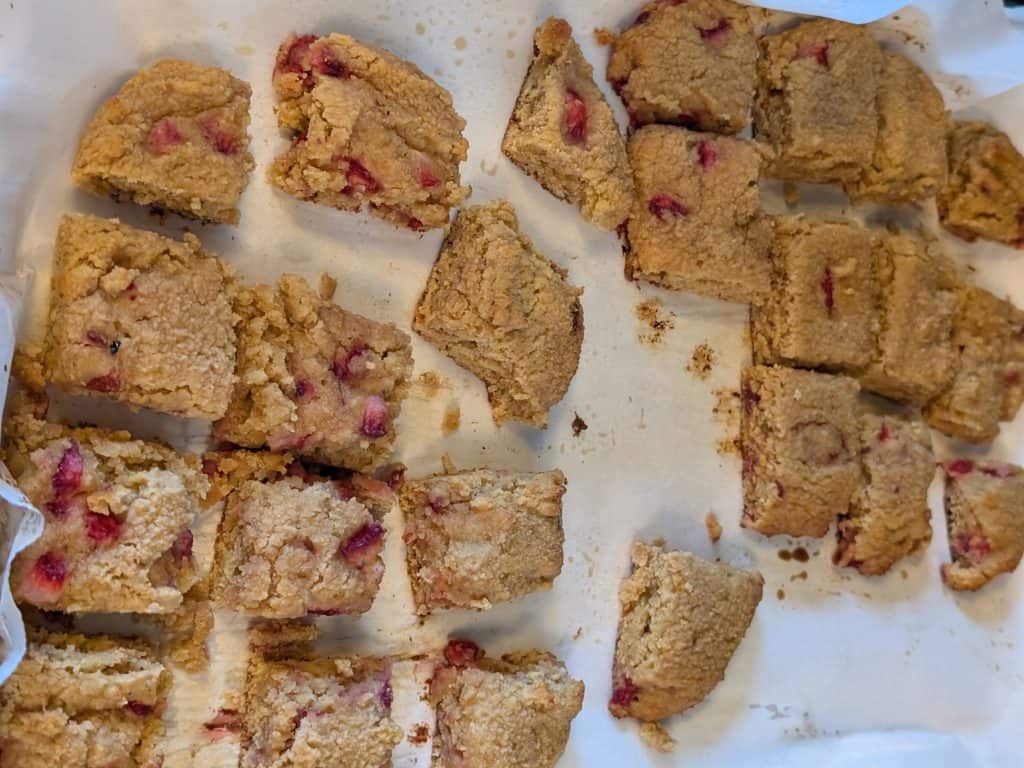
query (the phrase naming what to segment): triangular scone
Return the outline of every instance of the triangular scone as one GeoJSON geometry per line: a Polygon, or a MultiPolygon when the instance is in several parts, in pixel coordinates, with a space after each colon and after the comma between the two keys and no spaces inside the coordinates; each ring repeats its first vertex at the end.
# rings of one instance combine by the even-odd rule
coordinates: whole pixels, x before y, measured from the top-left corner
{"type": "Polygon", "coordinates": [[[136,73],[96,113],[79,144],[72,172],[74,182],[93,194],[126,200],[209,222],[237,224],[239,220],[238,202],[254,166],[247,133],[249,122],[250,86],[224,70],[168,58],[136,73]]]}
{"type": "Polygon", "coordinates": [[[636,542],[632,551],[633,571],[620,586],[622,613],[613,666],[613,690],[608,709],[617,717],[632,717],[651,723],[685,711],[701,702],[723,678],[728,663],[745,635],[762,596],[763,578],[759,573],[739,570],[725,564],[706,561],[684,551],[665,551],[662,547],[636,542]]]}
{"type": "Polygon", "coordinates": [[[534,39],[534,58],[523,84],[502,144],[503,153],[556,197],[579,206],[585,219],[606,230],[613,230],[626,220],[630,211],[634,190],[624,142],[610,107],[594,81],[592,68],[583,57],[567,21],[551,17],[537,29],[534,39]]]}

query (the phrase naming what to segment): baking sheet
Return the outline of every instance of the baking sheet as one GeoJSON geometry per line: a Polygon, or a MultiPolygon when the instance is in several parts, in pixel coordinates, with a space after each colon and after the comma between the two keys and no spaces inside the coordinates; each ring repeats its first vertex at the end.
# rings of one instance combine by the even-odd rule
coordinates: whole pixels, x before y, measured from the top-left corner
{"type": "MultiPolygon", "coordinates": [[[[91,212],[179,236],[182,220],[157,221],[139,209],[90,198],[70,185],[69,170],[79,135],[97,107],[136,69],[168,55],[224,66],[253,85],[252,148],[258,167],[242,202],[242,227],[196,228],[200,238],[251,280],[271,281],[284,271],[338,277],[338,301],[352,310],[406,327],[443,236],[437,231],[418,236],[375,220],[302,204],[270,190],[263,172],[285,143],[275,128],[270,78],[275,48],[289,31],[346,32],[412,60],[452,92],[471,147],[463,178],[474,187],[472,204],[503,196],[517,207],[523,230],[584,289],[586,333],[579,372],[545,432],[513,425],[494,429],[482,384],[414,336],[415,373],[437,372],[443,386],[417,385],[404,405],[398,453],[413,477],[439,470],[445,451],[459,467],[561,468],[570,480],[565,503],[566,565],[553,591],[477,614],[455,611],[421,624],[413,617],[396,512],[388,517],[387,571],[380,597],[364,619],[321,619],[326,647],[401,654],[439,647],[449,633],[471,636],[493,653],[534,646],[552,649],[588,687],[561,768],[604,766],[1018,766],[1020,722],[1024,722],[1022,573],[999,579],[977,595],[956,595],[942,588],[937,570],[947,553],[939,482],[932,486],[934,539],[926,554],[901,562],[885,577],[868,579],[833,569],[834,533],[822,541],[767,540],[738,528],[741,504],[739,458],[726,447],[739,428],[731,394],[749,357],[745,308],[625,282],[619,244],[540,189],[500,155],[500,139],[529,59],[533,28],[550,13],[568,18],[589,60],[602,72],[607,55],[590,34],[595,27],[619,28],[639,12],[636,0],[577,3],[534,0],[365,0],[275,3],[98,1],[83,3],[16,0],[0,5],[0,269],[30,268],[21,335],[33,334],[45,296],[56,221],[66,211],[91,212]],[[605,707],[618,611],[616,587],[628,568],[628,545],[636,537],[664,537],[672,546],[762,569],[766,596],[722,683],[702,705],[668,724],[680,747],[672,756],[658,756],[641,745],[634,723],[613,721],[605,707]],[[700,343],[714,350],[713,368],[704,380],[686,369],[700,343]],[[637,305],[659,299],[662,331],[637,318],[637,305]],[[702,522],[712,510],[726,529],[721,543],[712,548],[702,522]],[[441,420],[458,403],[462,428],[444,435],[441,420]],[[811,555],[807,563],[779,558],[800,545],[811,555]],[[577,413],[589,427],[575,437],[571,425],[577,413]]],[[[952,106],[994,120],[1024,147],[1024,89],[1004,90],[1024,80],[1024,34],[993,0],[930,0],[899,11],[897,1],[793,0],[771,4],[863,21],[889,14],[878,33],[929,68],[952,106]]],[[[206,675],[177,675],[167,766],[230,766],[235,758],[231,742],[216,742],[193,757],[224,692],[237,688],[244,663],[244,621],[220,614],[210,650],[218,661],[206,675]]],[[[205,424],[65,399],[57,412],[170,440],[181,449],[203,447],[205,424]]],[[[957,258],[975,268],[977,282],[1024,305],[1021,255],[993,245],[968,245],[942,235],[957,258]]],[[[1017,419],[985,453],[1001,460],[1024,460],[1024,419],[1017,419]]],[[[851,214],[837,190],[806,188],[805,210],[851,214]]],[[[891,219],[935,227],[931,206],[919,211],[859,210],[876,223],[891,219]]],[[[395,708],[410,727],[430,714],[406,709],[419,699],[402,685],[395,708]]],[[[426,765],[426,748],[405,744],[397,765],[426,765]]],[[[773,183],[763,193],[766,209],[785,210],[773,183]]],[[[942,456],[966,448],[936,439],[942,456]]],[[[621,107],[602,82],[624,125],[621,107]]]]}

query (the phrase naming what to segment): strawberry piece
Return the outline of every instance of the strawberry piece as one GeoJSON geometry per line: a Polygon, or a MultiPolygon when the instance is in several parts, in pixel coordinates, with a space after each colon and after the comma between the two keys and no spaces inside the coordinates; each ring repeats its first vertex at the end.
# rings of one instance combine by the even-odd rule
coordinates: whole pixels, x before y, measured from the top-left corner
{"type": "Polygon", "coordinates": [[[366,397],[360,430],[365,437],[378,438],[387,434],[389,427],[389,416],[387,403],[379,396],[373,395],[366,397]]]}
{"type": "Polygon", "coordinates": [[[94,330],[89,330],[86,334],[86,338],[89,343],[94,346],[104,347],[107,346],[107,342],[103,336],[94,330]]]}
{"type": "Polygon", "coordinates": [[[946,473],[949,477],[955,477],[969,474],[974,470],[975,466],[974,462],[968,459],[956,459],[945,463],[944,466],[946,473]]]}
{"type": "Polygon", "coordinates": [[[648,208],[650,212],[660,220],[664,221],[669,218],[682,218],[688,215],[689,211],[683,204],[666,194],[658,194],[649,201],[648,208]]]}
{"type": "Polygon", "coordinates": [[[85,385],[87,389],[98,392],[105,393],[111,393],[120,390],[121,383],[117,374],[113,372],[102,376],[95,377],[87,381],[85,385]]]}
{"type": "Polygon", "coordinates": [[[310,61],[312,68],[322,75],[336,78],[345,79],[350,77],[351,73],[347,66],[339,59],[333,50],[326,45],[320,45],[312,50],[310,61]]]}
{"type": "Polygon", "coordinates": [[[961,533],[956,535],[951,542],[951,549],[957,556],[964,557],[974,563],[980,562],[990,554],[991,550],[991,546],[988,540],[984,535],[976,533],[972,534],[961,533]]]}
{"type": "Polygon", "coordinates": [[[833,273],[830,268],[825,268],[820,285],[824,295],[824,304],[829,315],[833,314],[835,306],[833,273]]]}
{"type": "Polygon", "coordinates": [[[367,351],[367,346],[357,342],[348,349],[340,348],[337,353],[331,369],[337,381],[343,382],[364,373],[363,359],[367,351]],[[338,352],[344,353],[339,356],[338,352]]]}
{"type": "Polygon", "coordinates": [[[171,550],[172,555],[179,561],[191,560],[193,555],[193,549],[194,535],[190,529],[184,528],[178,535],[172,545],[171,550]]]}
{"type": "Polygon", "coordinates": [[[409,216],[406,222],[406,226],[413,231],[417,232],[421,232],[425,231],[426,227],[421,220],[413,216],[409,216]]]}
{"type": "Polygon", "coordinates": [[[307,378],[298,378],[295,383],[295,399],[302,399],[307,397],[311,398],[316,396],[316,388],[312,381],[307,378]]]}
{"type": "Polygon", "coordinates": [[[751,413],[756,405],[760,403],[761,400],[760,395],[752,390],[749,385],[744,384],[741,390],[741,399],[744,413],[751,413]]]}
{"type": "Polygon", "coordinates": [[[302,36],[293,36],[287,49],[278,55],[277,64],[275,68],[275,74],[289,73],[303,75],[308,68],[310,46],[317,40],[315,35],[304,35],[302,36]]]}
{"type": "Polygon", "coordinates": [[[52,552],[48,552],[39,557],[26,579],[24,587],[25,592],[29,594],[32,601],[41,603],[54,602],[62,589],[68,575],[68,566],[62,555],[52,552]]]}
{"type": "Polygon", "coordinates": [[[164,118],[152,126],[146,138],[146,145],[150,152],[159,155],[167,154],[175,147],[183,143],[184,139],[172,118],[164,118]]]}
{"type": "Polygon", "coordinates": [[[699,162],[703,170],[707,171],[715,165],[719,156],[717,148],[712,141],[703,140],[698,143],[698,152],[699,162]]]}
{"type": "Polygon", "coordinates": [[[221,708],[215,716],[203,724],[204,728],[213,739],[224,738],[241,731],[243,727],[242,719],[236,710],[221,708]]]}
{"type": "Polygon", "coordinates": [[[58,497],[65,497],[77,492],[81,485],[84,472],[85,462],[78,443],[72,440],[64,451],[59,462],[51,482],[54,495],[58,497]]]}
{"type": "Polygon", "coordinates": [[[111,515],[106,515],[88,512],[85,518],[85,523],[87,535],[91,542],[97,545],[107,542],[116,541],[122,535],[122,524],[117,518],[111,515]]]}
{"type": "Polygon", "coordinates": [[[362,163],[355,159],[346,157],[340,157],[335,161],[339,164],[347,164],[345,176],[348,184],[342,191],[350,196],[353,192],[368,193],[374,193],[381,190],[381,186],[374,176],[362,163]]]}
{"type": "Polygon", "coordinates": [[[877,435],[878,442],[885,442],[892,439],[892,433],[887,424],[883,423],[877,435]]]}
{"type": "Polygon", "coordinates": [[[815,58],[820,65],[829,68],[830,64],[828,55],[829,49],[829,42],[802,43],[798,48],[797,53],[797,59],[808,58],[815,58]]]}
{"type": "Polygon", "coordinates": [[[389,678],[385,678],[382,683],[378,695],[381,707],[386,711],[390,711],[393,701],[393,691],[390,680],[389,678]]]}
{"type": "Polygon", "coordinates": [[[204,136],[218,153],[231,156],[238,153],[240,146],[239,138],[229,129],[222,126],[218,114],[208,114],[199,120],[199,125],[204,136]]]}
{"type": "Polygon", "coordinates": [[[614,688],[611,697],[610,704],[617,707],[627,707],[639,698],[639,689],[631,679],[627,676],[622,679],[614,688]]]}
{"type": "Polygon", "coordinates": [[[588,112],[586,103],[576,91],[568,87],[565,92],[565,111],[564,115],[565,131],[570,143],[580,144],[585,142],[587,137],[588,112]]]}
{"type": "Polygon", "coordinates": [[[475,643],[468,640],[456,639],[449,641],[444,650],[444,657],[448,664],[455,667],[463,668],[471,666],[485,655],[482,649],[475,643]]]}
{"type": "Polygon", "coordinates": [[[697,27],[701,39],[710,44],[715,44],[721,42],[727,35],[732,26],[727,18],[721,18],[714,27],[706,28],[697,27]]]}
{"type": "Polygon", "coordinates": [[[418,170],[418,175],[419,181],[422,187],[427,189],[435,187],[441,182],[430,165],[425,159],[420,164],[418,170]]]}
{"type": "Polygon", "coordinates": [[[383,545],[385,529],[379,522],[374,521],[363,526],[359,529],[345,542],[340,547],[338,553],[348,564],[356,568],[362,568],[372,564],[375,560],[383,545]]]}
{"type": "Polygon", "coordinates": [[[152,706],[136,700],[130,700],[125,704],[124,708],[131,713],[137,716],[142,717],[148,716],[154,712],[154,707],[152,706]]]}

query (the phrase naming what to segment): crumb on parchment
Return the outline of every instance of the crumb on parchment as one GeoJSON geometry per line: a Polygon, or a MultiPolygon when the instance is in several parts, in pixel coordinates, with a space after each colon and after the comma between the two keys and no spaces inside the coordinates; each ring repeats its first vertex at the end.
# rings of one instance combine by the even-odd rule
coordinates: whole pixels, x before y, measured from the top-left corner
{"type": "Polygon", "coordinates": [[[712,542],[718,542],[722,536],[723,530],[716,516],[713,512],[709,512],[706,516],[705,520],[705,524],[709,537],[712,542]]]}

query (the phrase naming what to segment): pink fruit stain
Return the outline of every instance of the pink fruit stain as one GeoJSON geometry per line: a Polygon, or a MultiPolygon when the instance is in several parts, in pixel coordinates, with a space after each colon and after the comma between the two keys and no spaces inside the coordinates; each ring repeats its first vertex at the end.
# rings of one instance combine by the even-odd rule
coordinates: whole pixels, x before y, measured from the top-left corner
{"type": "Polygon", "coordinates": [[[444,657],[448,664],[454,667],[463,668],[471,666],[484,656],[484,653],[478,645],[472,641],[460,639],[455,639],[449,641],[444,650],[444,657]]]}
{"type": "Polygon", "coordinates": [[[106,347],[107,343],[104,337],[93,329],[86,332],[86,340],[92,345],[102,347],[106,347]]]}
{"type": "Polygon", "coordinates": [[[587,138],[588,118],[588,112],[586,104],[578,92],[571,88],[567,88],[564,95],[565,108],[564,115],[565,131],[570,143],[580,144],[585,142],[587,138]]]}
{"type": "Polygon", "coordinates": [[[199,125],[204,136],[218,153],[230,156],[237,154],[239,150],[239,140],[230,130],[223,127],[217,114],[209,114],[199,120],[199,125]]]}
{"type": "Polygon", "coordinates": [[[999,478],[1005,478],[1017,473],[1017,468],[1011,464],[999,464],[982,467],[982,471],[987,475],[999,478]]]}
{"type": "Polygon", "coordinates": [[[815,58],[820,65],[829,68],[830,64],[828,55],[829,49],[829,42],[814,42],[801,44],[798,48],[797,53],[797,58],[815,58]]]}
{"type": "Polygon", "coordinates": [[[720,43],[726,37],[731,27],[729,20],[725,18],[721,18],[714,27],[706,28],[697,27],[698,31],[702,40],[710,44],[720,43]]]}
{"type": "Polygon", "coordinates": [[[450,504],[450,499],[448,493],[442,489],[431,489],[428,493],[428,503],[434,513],[439,514],[446,510],[450,504]]]}
{"type": "Polygon", "coordinates": [[[833,273],[830,268],[825,268],[820,284],[823,294],[823,299],[827,312],[830,316],[833,314],[835,306],[833,273]]]}
{"type": "Polygon", "coordinates": [[[380,191],[381,186],[374,176],[362,163],[355,159],[344,157],[340,161],[347,164],[345,175],[348,186],[343,189],[343,194],[350,194],[354,191],[365,193],[372,193],[380,191]]]}
{"type": "Polygon", "coordinates": [[[336,355],[331,368],[333,374],[340,383],[356,377],[362,370],[358,370],[360,359],[366,355],[367,347],[360,343],[356,343],[346,350],[342,348],[343,355],[336,355]]]}
{"type": "Polygon", "coordinates": [[[321,45],[313,50],[310,61],[312,68],[321,74],[326,76],[343,79],[350,77],[351,72],[341,59],[337,57],[334,51],[326,45],[321,45]]]}
{"type": "Polygon", "coordinates": [[[698,152],[699,162],[703,170],[707,171],[715,165],[719,156],[717,148],[713,142],[705,140],[698,142],[698,152]]]}
{"type": "Polygon", "coordinates": [[[57,553],[46,552],[36,562],[30,575],[35,591],[45,598],[53,599],[61,590],[68,574],[67,564],[63,557],[57,553]]]}
{"type": "Polygon", "coordinates": [[[72,440],[63,452],[51,481],[52,489],[55,497],[60,498],[69,496],[77,492],[81,485],[84,472],[85,462],[78,443],[72,440]]]}
{"type": "Polygon", "coordinates": [[[639,698],[639,689],[629,677],[624,677],[615,687],[612,693],[610,703],[615,706],[620,707],[627,707],[639,698]]]}
{"type": "Polygon", "coordinates": [[[360,430],[365,437],[378,438],[387,434],[389,427],[389,417],[387,404],[380,396],[372,395],[366,398],[360,430]]]}
{"type": "Polygon", "coordinates": [[[948,476],[953,477],[961,476],[969,474],[974,470],[975,466],[974,461],[967,459],[957,459],[945,463],[944,467],[948,476]]]}
{"type": "Polygon", "coordinates": [[[146,139],[147,148],[154,154],[161,155],[168,153],[176,146],[182,144],[184,140],[182,135],[172,118],[163,118],[151,127],[146,139]]]}
{"type": "Polygon", "coordinates": [[[688,215],[689,211],[683,204],[666,194],[658,194],[651,198],[648,205],[649,212],[660,220],[664,221],[670,218],[682,218],[688,215]]]}
{"type": "Polygon", "coordinates": [[[303,74],[306,67],[306,63],[310,46],[318,39],[313,35],[302,35],[304,36],[293,37],[287,50],[283,56],[279,56],[276,73],[284,73],[303,74]]]}
{"type": "Polygon", "coordinates": [[[776,480],[775,483],[776,488],[779,498],[781,499],[785,497],[785,487],[780,481],[776,480]]]}
{"type": "Polygon", "coordinates": [[[883,423],[877,434],[877,440],[880,442],[885,442],[891,439],[893,435],[887,424],[883,423]]]}
{"type": "Polygon", "coordinates": [[[350,565],[356,568],[361,568],[371,564],[375,561],[382,545],[385,529],[379,522],[373,521],[361,527],[346,541],[339,547],[339,555],[350,565]]]}
{"type": "Polygon", "coordinates": [[[425,160],[419,165],[418,172],[419,183],[423,188],[428,189],[435,187],[441,182],[430,165],[425,160]]]}
{"type": "Polygon", "coordinates": [[[107,542],[116,541],[122,534],[122,525],[118,519],[111,515],[106,515],[88,512],[85,517],[86,532],[90,541],[97,545],[107,542]]]}
{"type": "Polygon", "coordinates": [[[240,732],[243,726],[242,720],[239,714],[236,710],[228,709],[220,709],[215,716],[203,724],[204,728],[213,739],[218,739],[227,737],[232,734],[240,732]]]}
{"type": "Polygon", "coordinates": [[[991,550],[991,546],[988,540],[984,535],[976,533],[970,534],[962,533],[956,535],[953,539],[952,544],[952,548],[955,554],[967,558],[975,563],[980,562],[990,554],[991,550]]]}
{"type": "Polygon", "coordinates": [[[312,381],[307,378],[298,378],[295,383],[295,399],[311,398],[316,396],[316,388],[312,381]]]}
{"type": "Polygon", "coordinates": [[[148,716],[154,712],[154,707],[143,702],[135,700],[129,700],[125,705],[125,709],[137,716],[142,717],[148,716]]]}
{"type": "Polygon", "coordinates": [[[753,391],[749,384],[744,384],[741,389],[741,399],[744,413],[751,413],[756,405],[760,403],[761,399],[759,394],[753,391]]]}
{"type": "Polygon", "coordinates": [[[131,301],[136,301],[139,295],[139,290],[134,280],[124,289],[123,294],[131,301]]]}
{"type": "Polygon", "coordinates": [[[171,550],[172,555],[180,561],[190,560],[193,555],[193,549],[194,535],[190,529],[184,528],[178,535],[172,545],[171,550]]]}
{"type": "Polygon", "coordinates": [[[105,393],[110,393],[118,391],[121,385],[120,380],[116,373],[110,373],[87,380],[85,385],[87,389],[98,392],[105,393]]]}

